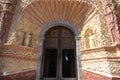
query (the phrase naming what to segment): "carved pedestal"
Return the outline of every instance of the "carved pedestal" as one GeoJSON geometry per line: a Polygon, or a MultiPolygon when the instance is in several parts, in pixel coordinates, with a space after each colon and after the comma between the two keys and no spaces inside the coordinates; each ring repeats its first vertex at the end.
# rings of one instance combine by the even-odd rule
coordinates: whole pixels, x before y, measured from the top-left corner
{"type": "MultiPolygon", "coordinates": [[[[117,45],[113,46],[109,46],[96,48],[87,50],[83,50],[81,51],[82,55],[82,64],[83,70],[87,70],[94,73],[94,74],[96,73],[102,76],[103,76],[111,78],[119,78],[120,80],[120,74],[119,76],[120,72],[120,45],[117,45]]],[[[110,80],[109,78],[108,80],[110,80]]]]}

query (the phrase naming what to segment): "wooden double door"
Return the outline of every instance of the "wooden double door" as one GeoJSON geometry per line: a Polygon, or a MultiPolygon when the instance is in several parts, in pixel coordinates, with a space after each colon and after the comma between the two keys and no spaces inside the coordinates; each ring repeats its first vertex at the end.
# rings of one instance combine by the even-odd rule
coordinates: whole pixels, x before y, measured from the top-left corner
{"type": "Polygon", "coordinates": [[[72,31],[66,28],[61,26],[57,26],[57,27],[52,28],[46,32],[44,46],[43,64],[42,71],[42,80],[77,80],[76,62],[76,57],[75,42],[74,35],[72,31]]]}

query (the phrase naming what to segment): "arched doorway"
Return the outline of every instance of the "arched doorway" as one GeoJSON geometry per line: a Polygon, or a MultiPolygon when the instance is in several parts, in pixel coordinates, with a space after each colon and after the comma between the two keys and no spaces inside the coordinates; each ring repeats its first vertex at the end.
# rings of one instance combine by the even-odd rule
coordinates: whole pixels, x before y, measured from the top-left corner
{"type": "Polygon", "coordinates": [[[77,71],[76,52],[75,37],[74,33],[69,29],[62,26],[58,26],[54,27],[48,30],[45,34],[44,47],[44,51],[42,65],[43,63],[41,70],[42,71],[41,76],[43,80],[76,80],[77,78],[77,73],[76,69],[77,71]]]}

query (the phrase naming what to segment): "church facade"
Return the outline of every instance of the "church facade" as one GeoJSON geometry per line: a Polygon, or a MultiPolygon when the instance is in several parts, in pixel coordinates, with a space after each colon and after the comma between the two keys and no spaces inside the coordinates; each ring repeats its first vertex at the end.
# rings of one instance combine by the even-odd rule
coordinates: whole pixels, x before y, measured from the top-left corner
{"type": "Polygon", "coordinates": [[[120,0],[1,0],[0,3],[0,80],[120,80],[120,0]]]}

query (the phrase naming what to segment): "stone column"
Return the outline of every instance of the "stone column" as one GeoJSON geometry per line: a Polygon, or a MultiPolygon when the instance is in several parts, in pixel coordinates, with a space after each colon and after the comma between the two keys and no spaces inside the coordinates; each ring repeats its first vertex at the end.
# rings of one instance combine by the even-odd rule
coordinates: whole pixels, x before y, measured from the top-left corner
{"type": "Polygon", "coordinates": [[[40,79],[41,73],[41,67],[42,61],[43,49],[44,42],[44,38],[42,38],[41,40],[40,38],[39,51],[38,56],[37,63],[36,76],[36,80],[42,80],[40,79]]]}
{"type": "Polygon", "coordinates": [[[75,37],[76,41],[76,54],[77,66],[77,71],[78,75],[77,73],[78,77],[78,80],[82,80],[82,72],[81,68],[82,70],[81,60],[80,47],[80,37],[78,36],[75,37]]]}
{"type": "Polygon", "coordinates": [[[3,8],[1,12],[0,23],[0,43],[6,43],[7,42],[8,34],[10,29],[11,21],[12,23],[13,12],[11,11],[14,11],[13,2],[14,4],[13,0],[3,0],[2,3],[3,8]]]}

